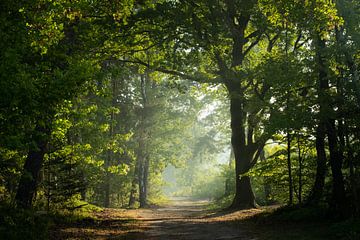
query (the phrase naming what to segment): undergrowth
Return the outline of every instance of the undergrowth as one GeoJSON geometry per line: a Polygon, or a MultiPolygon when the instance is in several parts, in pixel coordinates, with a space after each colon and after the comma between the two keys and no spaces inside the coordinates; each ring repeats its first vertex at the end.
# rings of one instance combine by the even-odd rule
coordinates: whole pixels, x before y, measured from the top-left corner
{"type": "Polygon", "coordinates": [[[310,207],[282,207],[275,210],[268,210],[254,216],[241,223],[250,223],[256,231],[253,231],[258,235],[259,239],[270,240],[284,240],[288,239],[297,240],[346,240],[360,240],[360,219],[356,218],[340,219],[336,217],[325,207],[320,207],[316,208],[310,207]]]}
{"type": "Polygon", "coordinates": [[[218,198],[220,199],[215,199],[214,201],[210,202],[210,203],[207,207],[208,210],[215,210],[217,211],[227,209],[231,204],[233,200],[234,196],[235,195],[229,195],[229,196],[218,198]]]}
{"type": "Polygon", "coordinates": [[[36,212],[29,210],[15,209],[8,205],[2,204],[0,207],[0,239],[15,239],[13,240],[22,239],[34,240],[39,239],[47,239],[47,234],[52,221],[50,216],[40,214],[36,214],[36,212]]]}
{"type": "Polygon", "coordinates": [[[95,220],[92,213],[103,209],[100,208],[82,201],[70,201],[57,206],[49,211],[30,210],[18,209],[7,203],[0,203],[0,239],[13,240],[21,240],[25,239],[30,240],[37,240],[48,239],[49,229],[56,224],[65,224],[83,221],[93,221],[95,220]]]}

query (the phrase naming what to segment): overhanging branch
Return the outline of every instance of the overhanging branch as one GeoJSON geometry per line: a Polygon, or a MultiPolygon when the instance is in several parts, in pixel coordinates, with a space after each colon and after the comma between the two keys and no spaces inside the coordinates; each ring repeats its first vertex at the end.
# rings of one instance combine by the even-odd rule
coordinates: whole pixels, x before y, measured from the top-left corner
{"type": "Polygon", "coordinates": [[[210,78],[200,73],[196,74],[198,75],[193,75],[187,74],[177,70],[164,68],[165,67],[157,67],[143,61],[139,59],[134,60],[124,59],[119,59],[121,60],[116,60],[123,63],[130,63],[145,66],[150,69],[154,71],[160,72],[171,75],[181,77],[181,78],[201,83],[212,83],[217,84],[222,83],[221,79],[219,78],[210,78]]]}

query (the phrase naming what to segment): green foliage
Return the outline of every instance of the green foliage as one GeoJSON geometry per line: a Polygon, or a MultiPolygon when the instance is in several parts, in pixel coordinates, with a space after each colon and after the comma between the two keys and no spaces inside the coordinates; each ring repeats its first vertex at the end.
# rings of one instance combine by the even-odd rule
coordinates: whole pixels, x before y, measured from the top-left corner
{"type": "Polygon", "coordinates": [[[21,172],[21,167],[24,160],[24,156],[16,151],[7,149],[0,149],[0,172],[2,173],[0,176],[0,201],[8,202],[9,203],[15,191],[17,183],[19,179],[21,172]]]}
{"type": "MultiPolygon", "coordinates": [[[[285,203],[288,199],[288,193],[287,189],[289,184],[287,158],[287,153],[285,144],[273,143],[270,142],[265,148],[265,159],[259,161],[253,169],[249,173],[253,178],[253,182],[258,202],[261,204],[265,204],[272,202],[285,203]],[[271,190],[270,196],[266,196],[264,186],[268,186],[271,190]]],[[[305,138],[296,139],[294,134],[291,151],[293,182],[294,180],[293,187],[295,193],[295,197],[299,200],[299,186],[301,185],[301,190],[302,200],[304,200],[304,196],[307,196],[311,190],[313,182],[313,176],[315,175],[316,159],[316,151],[310,140],[305,138]],[[297,141],[301,141],[300,145],[297,145],[297,141]],[[299,150],[300,152],[300,162],[299,159],[299,150]]]]}

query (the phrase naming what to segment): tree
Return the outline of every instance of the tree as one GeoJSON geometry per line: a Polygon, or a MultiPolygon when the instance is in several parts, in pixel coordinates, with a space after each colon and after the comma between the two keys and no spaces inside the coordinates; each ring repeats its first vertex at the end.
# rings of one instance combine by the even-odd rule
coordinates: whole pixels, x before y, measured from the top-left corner
{"type": "Polygon", "coordinates": [[[266,112],[259,108],[249,109],[250,103],[257,98],[256,91],[262,99],[268,88],[261,83],[254,83],[247,77],[246,68],[243,64],[244,59],[258,43],[263,36],[264,29],[259,25],[260,17],[256,9],[256,1],[251,1],[239,7],[238,3],[232,1],[216,2],[211,1],[195,3],[182,2],[177,4],[172,2],[158,4],[155,9],[150,9],[138,15],[144,22],[149,16],[167,16],[163,26],[160,30],[150,22],[146,27],[151,28],[150,37],[154,37],[154,43],[160,45],[161,49],[165,51],[164,58],[173,59],[178,62],[173,69],[169,69],[169,63],[163,67],[156,67],[159,62],[149,64],[136,58],[123,59],[124,62],[134,62],[142,64],[162,72],[177,75],[181,77],[202,82],[210,82],[224,84],[227,88],[230,99],[230,105],[232,133],[232,142],[236,161],[237,191],[233,206],[235,208],[255,207],[254,196],[251,189],[249,177],[244,175],[255,163],[267,138],[261,131],[257,131],[256,127],[261,121],[266,112]],[[194,73],[187,60],[192,61],[201,57],[209,61],[201,63],[200,71],[194,73]],[[167,29],[177,26],[174,36],[169,36],[167,29]],[[175,52],[180,52],[171,58],[169,49],[174,49],[175,52]],[[181,19],[174,17],[179,12],[186,17],[181,19]],[[163,37],[158,43],[159,30],[163,37]],[[207,72],[201,71],[207,68],[207,72]],[[193,50],[188,52],[188,48],[193,50]],[[256,19],[250,22],[252,18],[256,19]],[[256,85],[256,89],[252,85],[256,85]]]}
{"type": "MultiPolygon", "coordinates": [[[[102,16],[92,17],[92,7],[98,6],[100,2],[93,2],[91,6],[86,6],[81,3],[76,4],[66,1],[53,3],[49,1],[33,1],[25,3],[19,2],[15,4],[10,1],[3,1],[1,10],[2,34],[5,40],[2,44],[1,83],[4,94],[2,110],[2,133],[7,139],[15,137],[19,140],[16,150],[20,150],[26,156],[23,172],[19,184],[16,196],[16,200],[19,206],[27,208],[31,207],[39,179],[39,173],[43,163],[52,130],[54,118],[58,109],[63,105],[64,101],[72,99],[80,91],[84,82],[92,77],[98,68],[95,58],[90,58],[91,53],[88,48],[94,36],[94,31],[98,19],[105,19],[112,16],[111,5],[94,10],[102,16]],[[16,128],[12,119],[21,116],[20,132],[9,130],[16,128]],[[7,83],[12,79],[16,79],[14,86],[7,83]],[[9,94],[15,97],[14,102],[9,94]],[[25,132],[21,133],[22,128],[25,132]]],[[[118,21],[123,20],[129,13],[127,9],[132,6],[133,2],[124,2],[122,15],[117,17],[118,21]]]]}
{"type": "MultiPolygon", "coordinates": [[[[194,1],[166,2],[155,4],[154,8],[144,10],[135,15],[133,19],[129,21],[128,29],[141,39],[145,49],[156,48],[163,54],[149,61],[145,61],[135,55],[130,55],[119,60],[145,65],[153,70],[159,71],[195,81],[222,84],[227,88],[230,105],[232,138],[236,167],[236,193],[232,207],[237,208],[255,207],[254,195],[251,188],[250,179],[246,174],[257,161],[265,143],[273,132],[267,130],[266,126],[271,114],[271,92],[274,86],[268,84],[268,79],[257,78],[255,70],[262,57],[269,55],[271,60],[271,53],[285,45],[287,50],[288,43],[293,43],[294,51],[303,46],[307,41],[301,29],[313,25],[326,24],[331,17],[324,11],[317,12],[316,19],[312,22],[306,22],[303,17],[311,12],[312,4],[306,4],[305,9],[300,0],[293,4],[287,1],[276,2],[272,1],[194,1]],[[135,23],[141,20],[146,31],[135,23]],[[291,38],[279,38],[291,32],[291,38]],[[287,14],[289,19],[284,18],[287,14]]],[[[318,9],[332,9],[325,2],[321,1],[318,9]]]]}

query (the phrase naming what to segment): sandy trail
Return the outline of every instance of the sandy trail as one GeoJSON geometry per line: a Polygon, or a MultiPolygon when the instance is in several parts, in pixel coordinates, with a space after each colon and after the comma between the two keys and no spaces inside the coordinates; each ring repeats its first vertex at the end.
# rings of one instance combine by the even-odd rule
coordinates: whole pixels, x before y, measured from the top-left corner
{"type": "Polygon", "coordinates": [[[182,198],[172,199],[167,205],[158,208],[148,209],[127,210],[107,209],[102,212],[95,214],[100,221],[92,222],[82,222],[74,226],[61,226],[52,232],[54,239],[126,239],[177,240],[181,239],[192,240],[204,239],[208,240],[213,239],[234,239],[255,240],[256,238],[252,237],[246,226],[231,224],[232,220],[237,220],[257,213],[262,210],[251,210],[225,214],[225,213],[216,214],[206,210],[207,201],[194,201],[182,198]]]}

